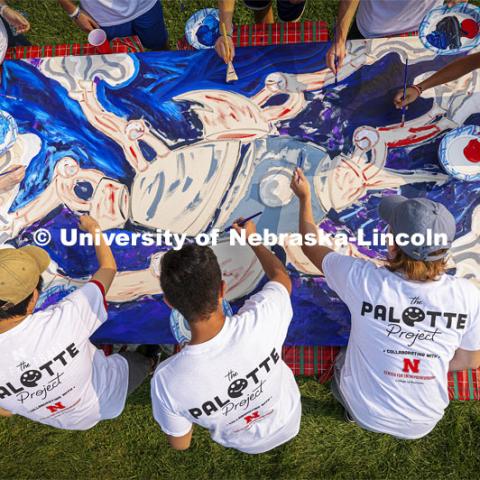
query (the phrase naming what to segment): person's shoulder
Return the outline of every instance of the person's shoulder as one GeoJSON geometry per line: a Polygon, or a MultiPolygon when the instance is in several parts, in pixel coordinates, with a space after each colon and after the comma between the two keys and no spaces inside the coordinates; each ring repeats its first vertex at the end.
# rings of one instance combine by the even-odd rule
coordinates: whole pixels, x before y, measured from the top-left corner
{"type": "Polygon", "coordinates": [[[182,358],[183,356],[181,351],[172,355],[168,358],[159,363],[154,372],[152,379],[153,382],[161,382],[168,378],[176,369],[181,368],[182,358]]]}
{"type": "Polygon", "coordinates": [[[332,251],[325,256],[323,260],[322,267],[323,271],[328,275],[336,272],[340,272],[343,274],[350,272],[354,269],[356,270],[363,269],[376,269],[377,265],[372,261],[368,259],[360,258],[332,251]]]}
{"type": "Polygon", "coordinates": [[[456,277],[449,275],[445,274],[445,282],[448,282],[452,287],[456,289],[463,294],[465,298],[471,301],[476,301],[477,304],[480,304],[480,288],[471,280],[466,278],[456,277]]]}
{"type": "Polygon", "coordinates": [[[279,295],[290,298],[290,295],[286,287],[282,284],[276,281],[268,281],[263,288],[262,291],[263,292],[267,294],[271,294],[276,296],[279,295]]]}
{"type": "Polygon", "coordinates": [[[240,316],[248,310],[256,309],[255,307],[261,308],[261,306],[275,305],[279,307],[290,303],[290,295],[286,287],[280,283],[275,281],[268,281],[258,292],[250,296],[245,303],[244,307],[248,307],[248,309],[242,307],[237,315],[240,316]]]}

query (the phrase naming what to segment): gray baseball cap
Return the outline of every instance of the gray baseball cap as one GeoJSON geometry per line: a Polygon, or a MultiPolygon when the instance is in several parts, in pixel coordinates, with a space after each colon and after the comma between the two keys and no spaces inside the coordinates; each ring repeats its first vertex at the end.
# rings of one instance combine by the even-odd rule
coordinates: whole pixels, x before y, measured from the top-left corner
{"type": "Polygon", "coordinates": [[[436,251],[450,248],[455,237],[456,229],[455,219],[446,207],[439,203],[425,198],[408,198],[398,195],[393,195],[382,199],[379,206],[379,216],[389,224],[394,235],[404,234],[409,239],[404,246],[397,244],[402,251],[415,260],[434,261],[445,257],[447,253],[432,255],[436,251]],[[410,240],[414,234],[422,234],[426,241],[420,245],[413,244],[410,240]]]}

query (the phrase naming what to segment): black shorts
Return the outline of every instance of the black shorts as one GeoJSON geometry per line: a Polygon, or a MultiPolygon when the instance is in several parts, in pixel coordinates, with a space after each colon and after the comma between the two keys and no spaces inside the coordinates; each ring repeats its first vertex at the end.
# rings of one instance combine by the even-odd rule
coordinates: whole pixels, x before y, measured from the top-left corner
{"type": "MultiPolygon", "coordinates": [[[[276,0],[277,4],[277,9],[280,20],[284,22],[290,22],[297,21],[302,15],[306,4],[306,0],[300,3],[292,3],[288,0],[276,0]]],[[[263,10],[269,7],[273,0],[244,0],[245,5],[249,8],[253,10],[263,10]]]]}

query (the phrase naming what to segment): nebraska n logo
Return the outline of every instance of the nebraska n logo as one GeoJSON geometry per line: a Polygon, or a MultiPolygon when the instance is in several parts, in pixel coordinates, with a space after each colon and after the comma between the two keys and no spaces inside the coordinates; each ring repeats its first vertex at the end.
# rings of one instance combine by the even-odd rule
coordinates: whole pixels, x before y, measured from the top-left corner
{"type": "Polygon", "coordinates": [[[410,372],[415,373],[419,373],[419,367],[420,361],[421,360],[417,359],[412,360],[408,358],[404,358],[403,361],[403,367],[402,371],[406,373],[410,372]]]}
{"type": "Polygon", "coordinates": [[[254,419],[256,419],[260,418],[260,416],[259,411],[255,411],[250,415],[248,415],[245,417],[244,418],[247,424],[251,423],[254,419]]]}
{"type": "Polygon", "coordinates": [[[48,406],[46,407],[51,413],[55,413],[56,411],[65,409],[66,407],[60,402],[58,402],[53,405],[48,406]]]}

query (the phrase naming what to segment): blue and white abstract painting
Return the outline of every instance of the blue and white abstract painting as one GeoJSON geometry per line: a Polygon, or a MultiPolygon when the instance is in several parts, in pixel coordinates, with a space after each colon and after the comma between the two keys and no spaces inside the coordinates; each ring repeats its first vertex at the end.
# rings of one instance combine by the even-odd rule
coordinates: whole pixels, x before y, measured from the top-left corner
{"type": "MultiPolygon", "coordinates": [[[[169,309],[162,303],[159,281],[159,261],[167,246],[132,244],[135,236],[166,231],[194,235],[227,227],[235,218],[262,211],[256,228],[292,235],[298,231],[298,202],[289,189],[290,175],[301,158],[312,188],[315,215],[320,229],[327,233],[386,230],[376,211],[381,195],[425,196],[445,204],[457,218],[457,239],[453,249],[452,272],[480,283],[480,184],[452,179],[441,169],[436,150],[445,133],[467,124],[480,125],[480,86],[477,73],[431,91],[409,108],[404,126],[391,98],[402,85],[405,58],[409,58],[409,84],[425,76],[453,60],[424,49],[417,38],[352,42],[337,82],[324,63],[328,43],[238,49],[234,65],[240,80],[233,84],[225,84],[225,66],[213,51],[148,53],[6,61],[3,66],[0,103],[3,143],[11,143],[0,158],[0,241],[18,246],[33,243],[37,230],[46,228],[52,235],[46,247],[52,258],[42,302],[47,306],[85,282],[97,267],[93,248],[62,245],[60,229],[75,230],[80,213],[90,213],[107,233],[125,233],[131,240],[127,246],[112,246],[120,271],[109,294],[109,319],[93,336],[98,343],[173,343],[169,327],[169,309]]],[[[276,250],[294,276],[294,317],[286,343],[301,345],[345,345],[349,334],[349,312],[292,240],[276,250]]],[[[225,240],[214,247],[229,289],[227,298],[235,308],[264,281],[261,268],[248,247],[231,247],[225,240]]],[[[380,262],[385,253],[380,249],[363,247],[354,243],[335,247],[349,254],[380,262]]]]}

